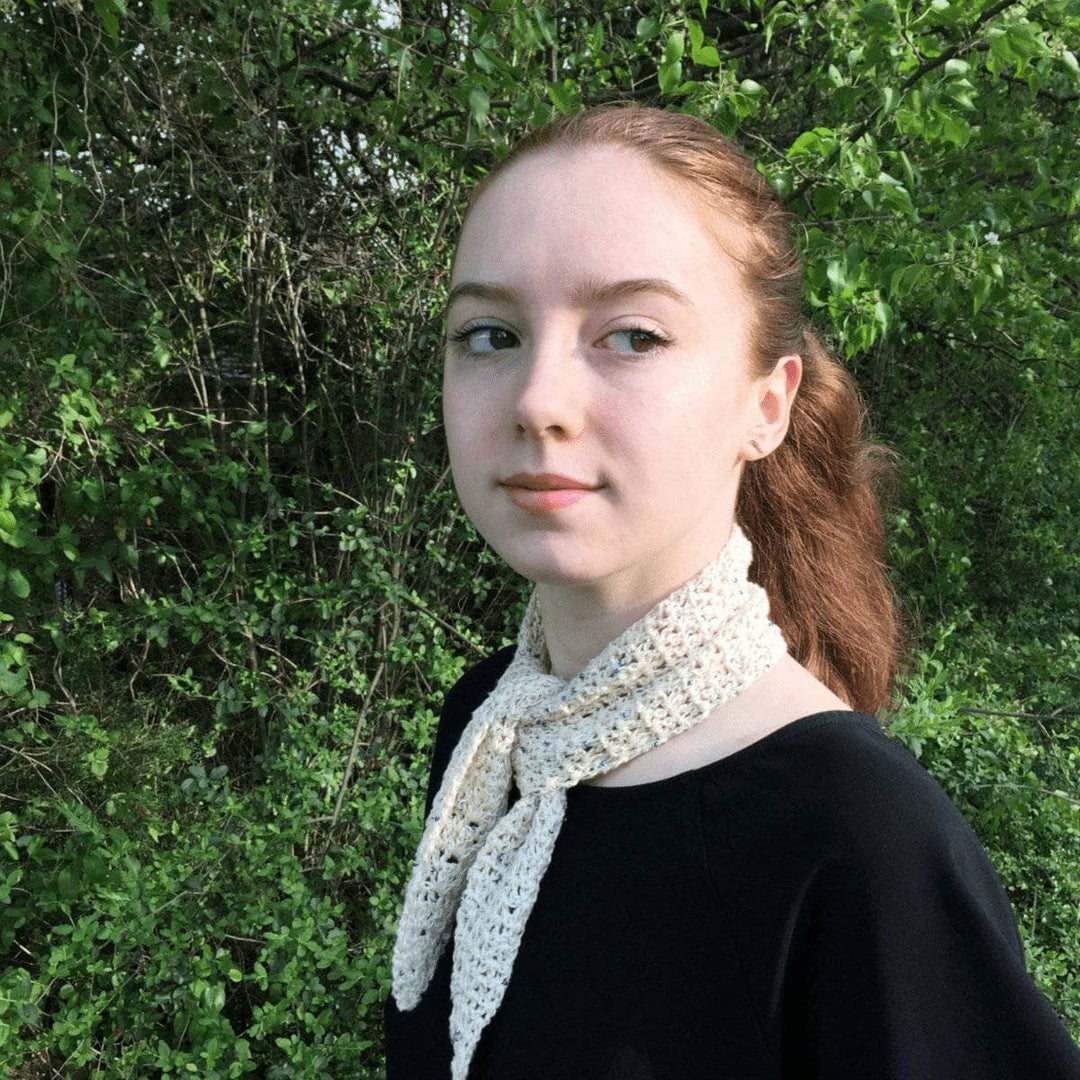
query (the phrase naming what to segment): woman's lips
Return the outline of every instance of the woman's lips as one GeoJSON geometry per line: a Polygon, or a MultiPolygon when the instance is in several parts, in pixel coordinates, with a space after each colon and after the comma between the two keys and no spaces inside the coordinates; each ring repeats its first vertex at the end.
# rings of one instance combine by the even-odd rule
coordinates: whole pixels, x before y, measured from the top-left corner
{"type": "Polygon", "coordinates": [[[543,514],[566,508],[594,493],[595,489],[573,488],[538,490],[510,485],[504,485],[512,502],[521,509],[534,514],[543,514]]]}

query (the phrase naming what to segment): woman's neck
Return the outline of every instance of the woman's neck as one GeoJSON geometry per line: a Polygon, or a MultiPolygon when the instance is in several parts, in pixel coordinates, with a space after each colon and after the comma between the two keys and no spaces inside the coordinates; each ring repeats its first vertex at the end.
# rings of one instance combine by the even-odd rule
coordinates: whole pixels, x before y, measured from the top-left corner
{"type": "Polygon", "coordinates": [[[720,546],[684,554],[677,562],[660,554],[646,565],[628,567],[601,580],[579,585],[560,583],[537,583],[538,604],[551,665],[551,673],[567,681],[579,672],[609,644],[671,593],[691,579],[718,556],[727,539],[720,546]]]}

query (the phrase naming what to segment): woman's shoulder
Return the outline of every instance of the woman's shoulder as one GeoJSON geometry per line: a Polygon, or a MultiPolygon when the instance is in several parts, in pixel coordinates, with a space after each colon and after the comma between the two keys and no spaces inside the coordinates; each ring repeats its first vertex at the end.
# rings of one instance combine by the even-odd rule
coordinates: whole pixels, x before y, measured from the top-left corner
{"type": "Polygon", "coordinates": [[[699,803],[707,867],[720,895],[725,881],[754,880],[753,903],[775,914],[778,926],[842,924],[851,949],[863,934],[868,948],[883,935],[898,940],[928,935],[940,949],[950,947],[950,933],[965,925],[990,935],[1004,953],[1023,963],[1023,946],[1010,900],[978,835],[940,784],[900,741],[885,732],[877,718],[857,711],[830,711],[803,718],[730,761],[733,767],[703,776],[699,803]]]}
{"type": "Polygon", "coordinates": [[[1080,1059],[1063,1026],[1027,973],[1024,947],[1013,906],[984,847],[958,808],[922,764],[873,717],[857,712],[832,711],[804,718],[752,748],[738,766],[712,773],[701,787],[707,874],[765,1017],[782,1034],[786,1054],[819,1075],[1074,1077],[1080,1059]]]}
{"type": "Polygon", "coordinates": [[[962,888],[988,898],[1003,926],[1010,922],[1003,890],[979,837],[944,789],[903,743],[885,731],[876,717],[852,710],[831,710],[802,718],[731,760],[732,768],[703,776],[702,803],[708,847],[714,859],[744,858],[784,865],[794,875],[834,884],[840,895],[882,903],[887,896],[897,901],[927,887],[962,888]],[[737,814],[740,832],[734,839],[728,827],[737,814]]]}
{"type": "Polygon", "coordinates": [[[765,817],[776,815],[780,826],[790,826],[797,817],[802,832],[812,828],[842,840],[849,851],[863,843],[878,851],[898,842],[923,841],[951,830],[970,831],[970,827],[943,788],[902,742],[885,730],[877,717],[845,706],[813,710],[779,727],[728,760],[732,768],[703,776],[710,788],[727,794],[722,801],[753,789],[770,808],[760,810],[765,817]]]}

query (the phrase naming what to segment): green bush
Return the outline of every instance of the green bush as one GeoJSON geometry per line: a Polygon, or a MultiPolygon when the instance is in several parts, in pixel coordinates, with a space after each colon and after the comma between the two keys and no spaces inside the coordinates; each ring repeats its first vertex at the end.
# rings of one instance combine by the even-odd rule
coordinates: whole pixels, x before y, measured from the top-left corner
{"type": "Polygon", "coordinates": [[[1080,447],[1075,254],[1080,216],[1080,158],[1074,145],[1080,15],[1068,0],[1032,5],[784,0],[762,4],[402,4],[396,21],[373,4],[299,0],[264,5],[98,0],[92,5],[9,2],[0,17],[0,575],[0,1064],[13,1076],[378,1077],[393,936],[421,820],[435,723],[444,693],[468,665],[514,638],[526,586],[482,544],[453,496],[439,418],[442,301],[465,189],[520,131],[556,113],[619,96],[694,112],[742,141],[797,216],[808,270],[807,308],[865,390],[873,432],[900,452],[904,478],[889,520],[889,561],[918,638],[903,705],[888,726],[939,780],[981,836],[1016,906],[1033,976],[1080,1039],[1080,720],[1077,716],[1080,447]]]}

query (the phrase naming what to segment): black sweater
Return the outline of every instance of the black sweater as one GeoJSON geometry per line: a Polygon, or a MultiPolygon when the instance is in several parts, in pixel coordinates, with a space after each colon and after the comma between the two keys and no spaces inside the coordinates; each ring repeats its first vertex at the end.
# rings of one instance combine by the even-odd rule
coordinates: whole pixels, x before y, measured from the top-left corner
{"type": "MultiPolygon", "coordinates": [[[[566,815],[499,1009],[482,1034],[468,1076],[474,1080],[1080,1080],[1080,1051],[1027,972],[1014,909],[974,832],[934,779],[873,717],[850,710],[804,716],[717,762],[654,782],[618,787],[579,785],[568,789],[566,815]]],[[[388,1080],[449,1080],[450,940],[418,1008],[402,1014],[388,997],[385,1018],[388,1080]]],[[[514,654],[509,645],[466,672],[447,695],[437,735],[427,801],[428,813],[457,739],[514,654]]]]}

